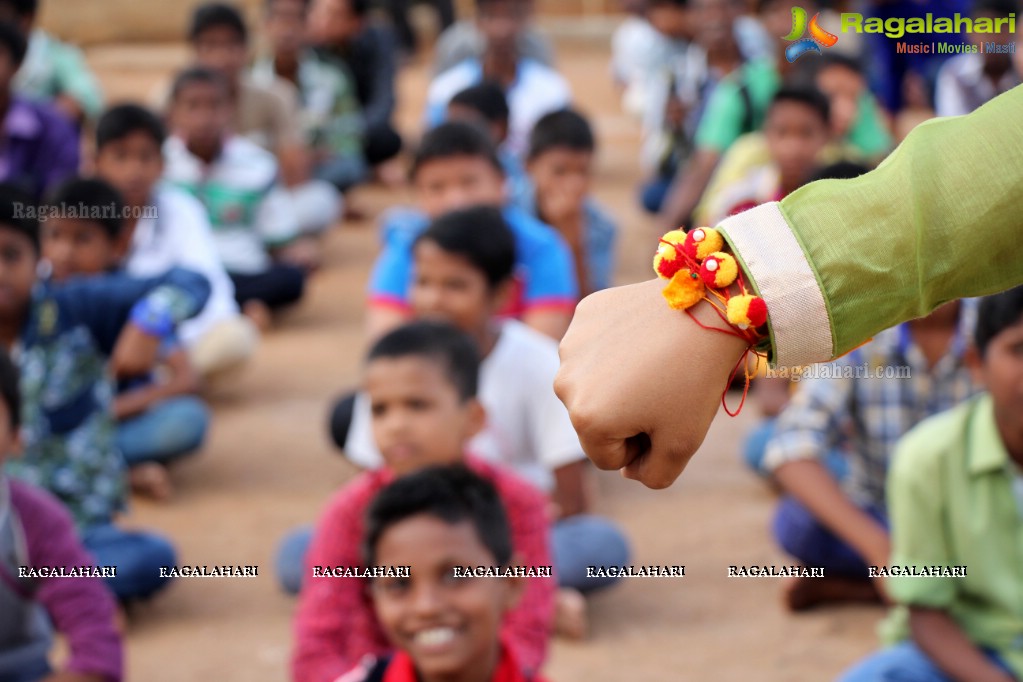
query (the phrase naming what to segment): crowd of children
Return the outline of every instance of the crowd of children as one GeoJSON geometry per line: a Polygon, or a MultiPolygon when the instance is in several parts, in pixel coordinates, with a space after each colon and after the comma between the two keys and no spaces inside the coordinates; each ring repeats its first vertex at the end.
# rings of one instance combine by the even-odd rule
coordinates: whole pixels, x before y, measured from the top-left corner
{"type": "MultiPolygon", "coordinates": [[[[324,503],[318,521],[279,540],[276,578],[296,599],[291,672],[295,682],[450,680],[540,682],[551,636],[586,637],[589,594],[616,581],[587,574],[587,566],[627,566],[631,542],[616,522],[595,512],[589,465],[569,416],[553,391],[560,340],[581,297],[615,284],[619,228],[591,193],[598,139],[533,21],[532,0],[474,0],[475,18],[456,22],[451,2],[438,2],[443,27],[419,137],[404,140],[395,126],[397,70],[416,42],[399,1],[389,3],[399,34],[375,17],[369,0],[265,0],[258,41],[239,6],[216,2],[197,5],[180,37],[191,45],[191,62],[148,99],[108,106],[80,51],[35,27],[36,1],[0,0],[0,574],[0,682],[56,680],[49,655],[54,632],[66,639],[65,679],[122,680],[127,605],[159,593],[176,558],[174,543],[158,532],[124,527],[130,493],[170,500],[173,462],[202,450],[213,415],[208,389],[237,377],[283,309],[297,305],[320,266],[323,234],[358,211],[347,198],[359,184],[411,185],[415,206],[391,208],[380,217],[380,249],[366,288],[366,356],[360,380],[331,410],[333,442],[362,472],[324,503]],[[457,581],[452,574],[471,566],[539,570],[539,576],[457,581]],[[322,576],[335,567],[409,567],[349,580],[322,576]],[[95,571],[79,578],[24,571],[39,566],[95,571]]],[[[828,577],[793,580],[784,591],[792,611],[848,600],[895,604],[884,630],[890,646],[845,673],[844,679],[1023,680],[1016,543],[1023,511],[1023,295],[1018,289],[982,300],[955,301],[888,331],[835,363],[833,377],[796,381],[756,378],[753,391],[766,417],[745,448],[749,465],[782,493],[772,529],[781,550],[828,577]],[[867,568],[890,565],[970,565],[969,578],[872,579],[867,568]]],[[[920,60],[883,79],[868,43],[792,63],[785,55],[791,8],[778,0],[629,0],[628,17],[612,41],[612,74],[643,135],[641,204],[667,227],[711,224],[822,179],[857,176],[882,160],[921,112],[961,115],[1019,83],[1022,63],[999,51],[920,60]]],[[[977,0],[967,8],[975,17],[999,18],[1018,9],[1014,0],[977,0]]],[[[843,3],[809,3],[827,22],[843,3]]]]}

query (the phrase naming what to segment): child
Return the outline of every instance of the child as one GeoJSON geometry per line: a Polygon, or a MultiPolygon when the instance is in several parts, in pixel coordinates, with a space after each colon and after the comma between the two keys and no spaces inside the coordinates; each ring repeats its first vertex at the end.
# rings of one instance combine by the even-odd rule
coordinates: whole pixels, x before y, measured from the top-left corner
{"type": "Polygon", "coordinates": [[[302,136],[303,129],[300,123],[299,95],[291,83],[272,76],[260,83],[248,75],[247,67],[249,48],[247,27],[239,11],[231,5],[210,3],[196,7],[188,34],[198,65],[220,72],[225,78],[233,116],[232,127],[234,132],[249,139],[275,155],[278,159],[282,189],[291,195],[298,229],[305,234],[318,234],[334,223],[341,211],[339,192],[330,183],[311,179],[311,158],[302,136]]]}
{"type": "Polygon", "coordinates": [[[580,297],[611,286],[615,268],[615,247],[617,228],[612,220],[590,195],[595,148],[595,139],[590,125],[582,115],[572,110],[564,110],[546,115],[538,121],[531,134],[526,168],[532,183],[523,187],[517,199],[522,208],[558,231],[573,252],[580,297]]]}
{"type": "Polygon", "coordinates": [[[164,126],[152,112],[138,105],[122,104],[111,108],[102,115],[96,127],[95,171],[117,189],[131,210],[124,223],[123,242],[127,250],[121,264],[130,275],[137,277],[156,277],[175,267],[190,269],[205,276],[211,287],[210,299],[198,315],[180,326],[179,337],[191,365],[201,377],[209,379],[240,367],[250,359],[258,342],[258,332],[239,310],[234,287],[221,262],[210,223],[203,205],[188,193],[170,185],[158,183],[164,169],[162,150],[166,137],[164,126]]]}
{"type": "MultiPolygon", "coordinates": [[[[113,521],[124,505],[124,462],[116,447],[112,409],[113,391],[110,377],[129,378],[150,371],[161,345],[179,322],[198,312],[207,299],[210,287],[200,275],[176,269],[159,278],[138,281],[119,274],[85,278],[54,288],[36,279],[39,262],[39,226],[26,195],[9,186],[0,185],[0,251],[7,255],[0,262],[0,278],[7,294],[0,303],[0,343],[7,348],[18,348],[23,408],[25,456],[6,465],[9,474],[46,488],[69,507],[84,544],[100,565],[118,566],[116,576],[107,580],[110,587],[121,600],[152,595],[167,581],[159,576],[158,567],[174,564],[174,550],[164,538],[145,532],[121,530],[113,521]]],[[[62,207],[63,211],[80,210],[76,207],[62,207]]]]}
{"type": "Polygon", "coordinates": [[[266,4],[266,32],[271,52],[256,61],[252,69],[252,80],[267,87],[279,78],[292,83],[297,89],[301,105],[301,118],[307,145],[313,156],[314,175],[333,184],[339,191],[344,192],[366,179],[366,165],[362,148],[363,126],[362,114],[351,75],[344,64],[336,60],[327,61],[317,56],[305,43],[308,0],[268,0],[266,4]]]}
{"type": "Polygon", "coordinates": [[[38,0],[4,0],[0,5],[0,21],[7,21],[17,26],[23,35],[28,36],[27,54],[14,80],[15,90],[33,100],[51,102],[54,107],[63,113],[76,125],[99,115],[103,102],[102,92],[81,51],[73,45],[63,42],[34,25],[38,9],[38,0]]]}
{"type": "Polygon", "coordinates": [[[427,124],[433,127],[443,121],[446,108],[451,98],[465,88],[485,80],[494,81],[505,89],[510,112],[509,134],[504,146],[511,155],[520,157],[525,153],[529,132],[537,120],[545,114],[567,107],[571,101],[571,91],[563,77],[551,68],[530,59],[521,57],[518,48],[518,40],[528,15],[527,4],[518,0],[477,0],[477,21],[485,41],[485,50],[481,58],[468,59],[440,74],[431,84],[427,97],[427,124]]]}
{"type": "MultiPolygon", "coordinates": [[[[485,414],[476,397],[478,358],[473,340],[445,324],[419,322],[397,329],[379,340],[369,353],[363,383],[371,401],[374,434],[387,468],[363,474],[345,487],[329,503],[318,524],[306,562],[310,577],[301,594],[296,619],[292,677],[303,682],[331,682],[356,665],[366,654],[383,655],[390,647],[371,606],[364,579],[315,577],[316,567],[359,566],[365,511],[376,494],[391,481],[432,465],[464,463],[494,483],[509,513],[513,548],[524,566],[549,566],[548,523],[543,495],[528,484],[492,465],[465,455],[465,444],[484,424],[485,414]]],[[[543,664],[551,622],[554,585],[552,579],[536,578],[526,585],[521,603],[507,614],[501,633],[526,675],[535,672],[543,664]]]]}
{"type": "Polygon", "coordinates": [[[767,163],[749,168],[743,175],[728,182],[714,182],[695,214],[696,222],[701,225],[714,225],[729,216],[769,201],[778,201],[805,183],[819,165],[819,158],[829,139],[830,123],[829,101],[822,93],[813,88],[797,87],[783,87],[773,97],[765,119],[763,137],[768,153],[767,163]]]}
{"type": "MultiPolygon", "coordinates": [[[[395,212],[385,217],[382,230],[385,246],[374,267],[370,283],[369,335],[374,337],[398,324],[408,317],[408,292],[413,280],[412,243],[432,220],[450,211],[476,205],[506,206],[506,197],[503,169],[494,146],[485,131],[466,123],[450,122],[437,127],[424,137],[410,171],[420,210],[395,212]]],[[[519,318],[528,325],[559,340],[567,328],[578,296],[578,291],[570,253],[562,238],[551,228],[514,206],[507,206],[503,215],[516,236],[517,277],[519,284],[505,313],[519,318]]]]}
{"type": "Polygon", "coordinates": [[[15,184],[37,202],[49,191],[63,180],[77,173],[79,162],[79,138],[67,118],[47,104],[32,101],[13,93],[13,79],[25,56],[26,48],[25,39],[14,25],[0,22],[0,98],[6,103],[0,139],[0,182],[15,184]]]}
{"type": "Polygon", "coordinates": [[[886,564],[889,552],[885,498],[885,475],[896,440],[923,419],[966,400],[978,389],[966,366],[967,340],[973,328],[976,311],[972,301],[954,301],[921,318],[877,334],[872,342],[839,359],[821,377],[800,378],[798,390],[778,419],[762,464],[788,496],[779,504],[772,530],[779,547],[806,565],[826,568],[826,577],[798,579],[788,585],[785,598],[790,609],[797,611],[828,602],[855,601],[876,602],[883,596],[868,578],[867,566],[886,564]],[[835,449],[844,453],[849,470],[840,483],[825,468],[826,459],[835,449]]]}
{"type": "Polygon", "coordinates": [[[523,673],[500,633],[502,621],[520,598],[527,578],[501,578],[451,583],[451,576],[456,566],[515,566],[509,522],[497,490],[490,482],[461,465],[431,467],[397,480],[379,492],[367,511],[363,556],[367,566],[409,566],[409,578],[373,578],[369,588],[377,618],[397,652],[368,661],[342,678],[346,682],[453,679],[512,682],[541,682],[540,678],[523,673]],[[426,613],[419,607],[421,599],[431,600],[426,613]],[[427,636],[441,641],[438,645],[425,643],[427,636]]]}
{"type": "Polygon", "coordinates": [[[903,438],[896,449],[888,482],[892,530],[891,567],[963,567],[962,576],[893,576],[885,579],[886,590],[898,605],[882,629],[888,647],[844,674],[843,682],[889,679],[999,681],[1023,680],[1023,657],[1017,645],[1023,635],[1023,614],[1019,600],[1019,540],[1023,524],[1023,391],[1023,287],[981,300],[970,358],[972,369],[988,391],[921,424],[903,438]]]}
{"type": "MultiPolygon", "coordinates": [[[[169,497],[171,490],[164,464],[199,450],[204,440],[209,420],[209,409],[194,393],[198,390],[198,378],[190,364],[187,355],[176,342],[170,342],[162,351],[161,376],[136,379],[123,385],[112,406],[117,422],[117,446],[129,466],[133,488],[159,498],[169,497]]],[[[43,259],[50,264],[52,281],[62,285],[72,277],[100,275],[118,270],[127,241],[123,220],[116,216],[125,214],[121,198],[114,188],[100,180],[73,180],[62,185],[50,199],[48,208],[57,216],[45,222],[41,231],[43,259]],[[84,207],[98,218],[69,218],[59,213],[64,206],[84,207]],[[116,215],[100,213],[108,207],[116,208],[116,215]]]]}
{"type": "Polygon", "coordinates": [[[886,119],[873,95],[869,91],[865,74],[859,62],[849,57],[837,54],[827,54],[811,63],[815,68],[814,83],[829,99],[831,114],[831,139],[845,148],[843,156],[863,159],[869,161],[878,161],[889,152],[893,145],[892,136],[888,128],[886,119]]]}
{"type": "MultiPolygon", "coordinates": [[[[468,59],[479,59],[485,51],[484,31],[480,30],[479,21],[475,18],[460,20],[442,32],[434,46],[433,75],[442,73],[468,59]]],[[[523,26],[518,31],[518,50],[522,56],[536,61],[547,66],[553,66],[555,62],[554,48],[551,42],[534,24],[532,20],[535,13],[535,0],[520,0],[522,6],[520,12],[512,17],[515,22],[522,22],[523,26]]],[[[501,22],[504,18],[501,14],[489,14],[489,19],[501,22]]]]}
{"type": "Polygon", "coordinates": [[[219,73],[202,68],[191,68],[178,75],[173,88],[170,114],[173,134],[165,143],[165,179],[197,197],[203,203],[212,226],[219,257],[234,283],[236,299],[245,313],[260,325],[268,324],[269,312],[297,302],[303,294],[307,268],[313,267],[307,253],[293,250],[298,234],[291,198],[276,184],[278,167],[273,155],[244,138],[230,134],[230,108],[225,81],[219,73]]]}
{"type": "Polygon", "coordinates": [[[363,152],[366,162],[384,179],[393,183],[396,179],[392,161],[402,150],[402,140],[392,121],[396,103],[397,45],[393,34],[388,27],[369,20],[370,0],[312,0],[307,25],[308,37],[320,56],[330,61],[340,62],[353,76],[357,96],[362,110],[364,131],[363,152]]]}
{"type": "Polygon", "coordinates": [[[526,180],[525,171],[520,160],[501,147],[507,138],[509,129],[509,112],[507,100],[502,88],[498,84],[487,81],[468,88],[455,95],[448,104],[446,118],[452,121],[474,122],[485,126],[490,131],[491,139],[499,150],[499,156],[507,179],[508,191],[511,196],[516,196],[518,190],[526,180]]]}
{"type": "Polygon", "coordinates": [[[18,373],[6,352],[0,351],[0,554],[0,679],[18,681],[72,679],[84,682],[117,682],[122,679],[123,658],[122,643],[114,622],[115,608],[109,593],[99,579],[91,577],[77,578],[64,577],[28,578],[19,576],[19,568],[96,566],[75,535],[73,520],[59,502],[44,491],[4,476],[3,466],[6,456],[18,449],[22,407],[18,373]],[[64,637],[71,652],[63,671],[52,676],[48,655],[54,630],[64,637]]]}

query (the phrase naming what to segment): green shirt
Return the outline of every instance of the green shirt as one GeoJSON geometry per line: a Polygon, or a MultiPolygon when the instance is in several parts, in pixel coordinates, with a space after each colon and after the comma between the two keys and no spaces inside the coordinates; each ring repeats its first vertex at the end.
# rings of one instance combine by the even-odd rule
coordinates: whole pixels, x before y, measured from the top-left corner
{"type": "Polygon", "coordinates": [[[1023,282],[1023,250],[1019,198],[1023,172],[1023,86],[1017,86],[966,116],[936,119],[920,124],[876,170],[853,180],[825,180],[802,187],[779,202],[768,203],[723,221],[719,226],[768,308],[772,361],[777,366],[796,366],[829,360],[851,350],[881,330],[910,319],[921,317],[947,301],[996,293],[1023,282]]]}
{"type": "Polygon", "coordinates": [[[696,131],[695,140],[697,148],[708,148],[723,154],[741,135],[762,128],[764,116],[772,98],[781,84],[781,78],[772,60],[756,60],[744,64],[740,69],[721,80],[714,88],[696,131]]]}
{"type": "Polygon", "coordinates": [[[925,421],[906,435],[896,448],[888,482],[888,502],[891,526],[893,566],[966,566],[966,577],[889,577],[887,587],[898,605],[881,627],[882,637],[890,643],[909,638],[907,605],[944,610],[977,646],[996,651],[1018,676],[1023,676],[1023,524],[1012,488],[1015,470],[996,427],[992,399],[985,393],[949,411],[925,421]]]}

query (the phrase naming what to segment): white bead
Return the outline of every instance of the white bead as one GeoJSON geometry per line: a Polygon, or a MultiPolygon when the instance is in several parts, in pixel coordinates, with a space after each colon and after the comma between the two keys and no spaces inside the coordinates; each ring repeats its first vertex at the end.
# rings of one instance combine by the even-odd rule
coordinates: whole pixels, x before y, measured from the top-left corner
{"type": "Polygon", "coordinates": [[[711,272],[716,272],[718,269],[718,262],[715,260],[709,260],[706,264],[707,270],[711,272]]]}
{"type": "Polygon", "coordinates": [[[701,229],[697,229],[693,234],[694,241],[699,242],[705,240],[705,232],[701,229]]]}

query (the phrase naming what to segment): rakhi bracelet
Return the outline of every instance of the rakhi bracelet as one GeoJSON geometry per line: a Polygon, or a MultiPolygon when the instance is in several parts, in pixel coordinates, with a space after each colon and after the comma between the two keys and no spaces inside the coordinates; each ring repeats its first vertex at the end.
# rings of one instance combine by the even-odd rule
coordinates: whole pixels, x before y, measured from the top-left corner
{"type": "Polygon", "coordinates": [[[743,367],[745,382],[742,398],[734,413],[727,405],[727,385],[722,394],[722,406],[731,417],[740,413],[747,395],[751,378],[756,374],[761,359],[766,356],[755,348],[765,337],[757,330],[766,324],[769,315],[764,299],[749,292],[735,258],[724,250],[725,242],[720,233],[712,228],[701,227],[690,231],[674,230],[663,235],[653,260],[653,268],[658,277],[669,282],[661,292],[671,309],[682,310],[702,328],[738,337],[747,343],[747,347],[729,376],[729,386],[743,367]],[[722,328],[705,325],[690,310],[702,300],[707,301],[728,328],[722,328]],[[747,361],[751,352],[758,359],[751,374],[747,361]],[[728,290],[735,283],[738,287],[739,294],[733,294],[728,290]]]}

